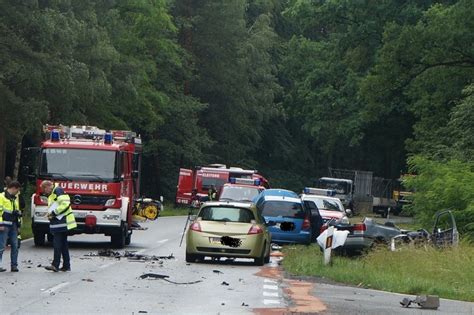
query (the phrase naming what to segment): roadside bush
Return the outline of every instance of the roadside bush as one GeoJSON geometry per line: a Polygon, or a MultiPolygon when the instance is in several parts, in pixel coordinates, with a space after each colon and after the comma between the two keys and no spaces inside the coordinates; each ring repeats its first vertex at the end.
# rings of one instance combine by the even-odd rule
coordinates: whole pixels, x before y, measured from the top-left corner
{"type": "Polygon", "coordinates": [[[459,231],[465,235],[470,235],[471,226],[474,221],[474,162],[463,162],[456,160],[451,160],[444,163],[427,159],[419,156],[413,156],[408,161],[411,173],[415,173],[417,176],[407,176],[404,180],[405,186],[414,191],[413,202],[409,209],[425,227],[431,228],[434,216],[438,211],[446,209],[452,210],[455,217],[459,231]]]}

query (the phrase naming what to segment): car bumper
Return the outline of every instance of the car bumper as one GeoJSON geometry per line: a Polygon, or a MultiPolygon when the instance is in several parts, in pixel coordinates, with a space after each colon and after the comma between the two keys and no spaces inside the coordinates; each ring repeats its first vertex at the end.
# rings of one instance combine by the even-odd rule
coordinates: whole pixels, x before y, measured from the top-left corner
{"type": "MultiPolygon", "coordinates": [[[[121,209],[108,209],[103,211],[81,210],[72,210],[77,224],[77,228],[71,231],[71,234],[79,234],[83,233],[92,234],[104,234],[108,235],[111,233],[116,232],[117,228],[121,227],[122,220],[121,209]],[[96,216],[96,224],[90,226],[86,226],[85,221],[86,216],[96,216]]],[[[49,221],[47,218],[47,207],[37,207],[34,212],[33,221],[34,228],[36,231],[49,232],[49,221]]]]}
{"type": "Polygon", "coordinates": [[[188,231],[187,236],[187,241],[186,252],[190,254],[214,257],[224,257],[247,258],[256,258],[260,257],[264,248],[265,238],[264,234],[254,235],[239,235],[235,236],[229,235],[231,237],[241,239],[241,244],[237,247],[232,247],[216,243],[211,243],[210,238],[219,238],[222,236],[218,235],[200,232],[188,231]]]}
{"type": "Polygon", "coordinates": [[[346,240],[346,241],[343,246],[344,249],[349,250],[356,251],[360,251],[371,247],[373,243],[373,239],[367,237],[361,236],[357,236],[349,235],[346,240]]]}
{"type": "Polygon", "coordinates": [[[311,232],[309,231],[302,231],[298,233],[284,232],[273,232],[272,230],[271,234],[271,238],[273,243],[282,244],[306,244],[310,242],[311,240],[311,232]]]}

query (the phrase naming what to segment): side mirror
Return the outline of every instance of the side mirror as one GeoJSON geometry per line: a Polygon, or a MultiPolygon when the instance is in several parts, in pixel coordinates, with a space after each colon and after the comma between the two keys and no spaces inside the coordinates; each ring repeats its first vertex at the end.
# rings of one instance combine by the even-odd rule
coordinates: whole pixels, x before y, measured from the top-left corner
{"type": "Polygon", "coordinates": [[[352,216],[352,214],[353,214],[351,209],[345,209],[345,212],[347,216],[352,216]]]}
{"type": "Polygon", "coordinates": [[[190,221],[195,221],[197,217],[197,215],[190,215],[189,218],[190,221]]]}

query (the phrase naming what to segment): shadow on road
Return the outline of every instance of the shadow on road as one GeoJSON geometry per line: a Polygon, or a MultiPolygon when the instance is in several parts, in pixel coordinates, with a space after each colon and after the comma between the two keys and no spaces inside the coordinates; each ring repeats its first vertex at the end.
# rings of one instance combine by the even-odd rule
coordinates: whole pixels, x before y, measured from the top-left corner
{"type": "Polygon", "coordinates": [[[214,265],[239,266],[255,266],[254,262],[251,260],[243,260],[239,259],[239,260],[221,258],[220,260],[207,258],[203,261],[200,261],[194,264],[210,265],[214,265]]]}

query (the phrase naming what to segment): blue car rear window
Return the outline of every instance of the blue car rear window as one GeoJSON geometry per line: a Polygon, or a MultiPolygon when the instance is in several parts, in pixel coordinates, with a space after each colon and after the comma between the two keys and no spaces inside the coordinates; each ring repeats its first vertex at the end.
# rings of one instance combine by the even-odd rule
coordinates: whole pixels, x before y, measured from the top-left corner
{"type": "Polygon", "coordinates": [[[283,201],[266,201],[263,206],[262,211],[262,216],[274,217],[283,216],[281,217],[295,218],[299,218],[304,219],[305,213],[300,203],[287,202],[283,201]]]}

